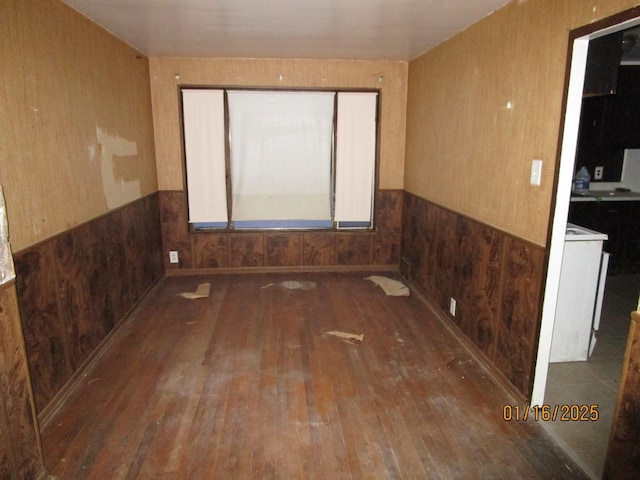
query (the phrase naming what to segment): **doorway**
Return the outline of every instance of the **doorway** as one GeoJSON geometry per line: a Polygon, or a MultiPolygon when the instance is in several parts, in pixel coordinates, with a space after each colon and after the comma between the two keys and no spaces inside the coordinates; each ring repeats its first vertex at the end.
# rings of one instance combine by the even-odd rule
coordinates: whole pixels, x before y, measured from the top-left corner
{"type": "MultiPolygon", "coordinates": [[[[562,260],[576,154],[588,47],[590,41],[640,24],[639,11],[635,9],[628,12],[624,16],[608,19],[580,30],[582,34],[572,36],[570,73],[565,108],[565,117],[557,178],[555,208],[552,220],[549,259],[543,305],[542,317],[536,366],[531,405],[542,405],[561,402],[556,398],[552,398],[554,391],[547,391],[547,382],[549,375],[549,361],[560,278],[560,271],[562,260]]],[[[591,462],[587,452],[576,452],[554,432],[551,422],[545,425],[581,466],[594,478],[600,478],[601,472],[599,464],[603,462],[607,446],[608,434],[613,417],[609,415],[597,426],[606,430],[602,442],[602,459],[591,462]]],[[[588,404],[595,402],[590,398],[582,398],[579,403],[588,404]]],[[[579,422],[564,428],[580,428],[579,422]]],[[[615,404],[616,394],[612,394],[611,402],[615,404]]],[[[626,324],[630,323],[627,312],[626,324]]]]}

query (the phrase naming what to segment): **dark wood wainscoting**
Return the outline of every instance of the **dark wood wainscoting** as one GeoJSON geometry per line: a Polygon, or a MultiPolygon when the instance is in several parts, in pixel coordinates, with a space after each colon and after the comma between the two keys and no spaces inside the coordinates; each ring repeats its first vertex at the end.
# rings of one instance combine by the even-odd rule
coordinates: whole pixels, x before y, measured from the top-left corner
{"type": "Polygon", "coordinates": [[[164,273],[162,260],[158,194],[153,194],[17,253],[15,259],[17,277],[16,281],[28,358],[37,410],[41,413],[126,314],[164,273]]]}
{"type": "Polygon", "coordinates": [[[397,270],[400,260],[402,208],[402,190],[382,190],[377,193],[375,204],[375,232],[341,232],[329,231],[295,232],[290,233],[273,231],[253,232],[190,233],[188,226],[186,193],[182,191],[160,191],[160,199],[165,266],[168,272],[180,270],[186,271],[258,268],[276,269],[285,267],[294,268],[353,267],[372,266],[378,268],[386,267],[397,270]],[[178,251],[179,264],[169,264],[168,251],[178,251]]]}
{"type": "Polygon", "coordinates": [[[407,192],[404,197],[401,271],[432,301],[524,397],[529,398],[531,392],[540,321],[544,269],[546,256],[544,249],[436,205],[407,192]],[[449,313],[451,297],[456,300],[456,316],[449,313]]]}

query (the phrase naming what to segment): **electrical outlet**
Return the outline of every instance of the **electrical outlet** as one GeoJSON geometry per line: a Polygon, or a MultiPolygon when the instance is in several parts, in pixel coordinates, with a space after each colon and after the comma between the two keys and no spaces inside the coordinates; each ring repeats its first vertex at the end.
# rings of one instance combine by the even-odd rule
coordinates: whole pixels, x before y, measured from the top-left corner
{"type": "Polygon", "coordinates": [[[453,316],[457,315],[456,314],[456,301],[452,296],[450,299],[450,314],[453,316]]]}
{"type": "Polygon", "coordinates": [[[603,177],[603,173],[604,167],[602,166],[596,166],[594,172],[594,180],[601,180],[603,177]]]}
{"type": "Polygon", "coordinates": [[[169,254],[169,259],[170,263],[179,263],[178,251],[170,251],[169,254]]]}

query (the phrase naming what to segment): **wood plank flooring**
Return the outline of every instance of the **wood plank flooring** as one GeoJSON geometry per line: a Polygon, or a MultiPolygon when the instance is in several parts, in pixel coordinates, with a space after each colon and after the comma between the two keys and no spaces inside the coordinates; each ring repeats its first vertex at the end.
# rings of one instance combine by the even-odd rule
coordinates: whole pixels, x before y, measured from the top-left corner
{"type": "Polygon", "coordinates": [[[42,426],[46,463],[50,474],[60,479],[507,479],[586,478],[536,422],[504,422],[502,405],[514,403],[417,296],[389,297],[361,274],[319,273],[315,274],[258,274],[167,277],[151,292],[122,327],[61,408],[42,426]],[[195,290],[200,282],[211,283],[210,297],[190,301],[176,294],[195,290]],[[350,342],[328,334],[332,330],[365,335],[362,342],[350,342]]]}

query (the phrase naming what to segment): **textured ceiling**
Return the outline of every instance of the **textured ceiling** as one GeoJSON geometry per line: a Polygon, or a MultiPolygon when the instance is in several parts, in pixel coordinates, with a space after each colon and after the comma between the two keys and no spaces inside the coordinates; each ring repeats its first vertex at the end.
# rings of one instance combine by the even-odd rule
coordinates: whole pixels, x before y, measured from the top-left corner
{"type": "Polygon", "coordinates": [[[196,56],[219,57],[395,60],[408,61],[420,55],[504,5],[508,0],[62,0],[143,53],[150,56],[196,56]]]}

